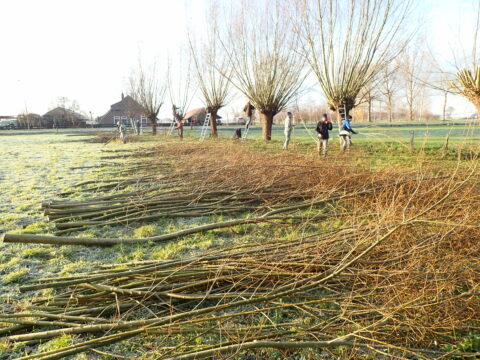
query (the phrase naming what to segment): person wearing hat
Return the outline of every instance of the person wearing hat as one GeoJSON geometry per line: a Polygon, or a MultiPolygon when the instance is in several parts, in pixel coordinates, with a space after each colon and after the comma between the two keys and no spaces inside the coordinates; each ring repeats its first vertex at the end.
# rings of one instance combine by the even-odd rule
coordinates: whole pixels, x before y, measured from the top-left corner
{"type": "Polygon", "coordinates": [[[287,117],[286,117],[284,122],[285,126],[284,128],[285,140],[283,147],[283,150],[287,150],[289,144],[292,131],[295,125],[293,123],[293,115],[291,112],[287,112],[287,117]]]}
{"type": "Polygon", "coordinates": [[[323,114],[322,119],[317,123],[316,130],[318,138],[318,145],[317,149],[319,154],[322,153],[325,157],[327,154],[328,149],[329,131],[331,131],[333,127],[331,122],[328,118],[327,114],[323,114]]]}

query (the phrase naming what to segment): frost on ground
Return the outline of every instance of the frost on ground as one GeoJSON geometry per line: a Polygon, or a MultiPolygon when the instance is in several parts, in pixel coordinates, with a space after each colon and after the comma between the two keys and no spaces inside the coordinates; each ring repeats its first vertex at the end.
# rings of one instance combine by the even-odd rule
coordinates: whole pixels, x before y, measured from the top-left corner
{"type": "MultiPolygon", "coordinates": [[[[89,133],[57,133],[35,130],[30,133],[0,132],[0,240],[5,232],[15,233],[52,234],[56,229],[43,214],[41,207],[43,201],[58,197],[58,193],[72,190],[72,186],[81,182],[99,179],[108,179],[111,168],[101,167],[107,160],[112,163],[111,157],[115,157],[114,162],[120,164],[125,161],[124,155],[139,146],[148,147],[151,143],[130,143],[126,145],[113,142],[107,144],[90,141],[89,133]]],[[[91,270],[93,265],[101,263],[116,263],[141,260],[170,258],[184,254],[185,249],[194,253],[203,247],[212,245],[215,241],[207,236],[200,235],[188,237],[177,243],[118,246],[109,248],[63,247],[44,245],[6,244],[0,241],[0,306],[18,306],[17,301],[26,297],[18,292],[18,286],[35,279],[61,275],[67,276],[91,270]]],[[[141,238],[169,232],[178,227],[184,227],[203,220],[199,219],[180,219],[168,222],[161,220],[151,224],[142,225],[109,227],[94,227],[74,235],[81,237],[103,236],[112,237],[121,235],[141,238]]],[[[82,198],[84,193],[68,195],[69,199],[82,198]]]]}

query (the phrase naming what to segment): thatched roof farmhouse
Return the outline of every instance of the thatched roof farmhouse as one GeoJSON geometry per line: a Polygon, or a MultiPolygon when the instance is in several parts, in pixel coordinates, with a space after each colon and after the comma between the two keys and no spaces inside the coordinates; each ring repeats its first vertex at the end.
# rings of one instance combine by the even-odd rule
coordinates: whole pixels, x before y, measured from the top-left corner
{"type": "MultiPolygon", "coordinates": [[[[183,119],[187,124],[199,125],[203,125],[206,115],[206,109],[202,107],[203,108],[198,108],[188,111],[185,115],[183,119]]],[[[221,116],[217,115],[217,121],[222,118],[221,116]]]]}
{"type": "Polygon", "coordinates": [[[85,115],[79,113],[72,110],[61,107],[57,107],[45,113],[42,117],[43,119],[43,126],[49,128],[53,127],[54,123],[59,127],[86,127],[86,123],[88,119],[85,115]]]}

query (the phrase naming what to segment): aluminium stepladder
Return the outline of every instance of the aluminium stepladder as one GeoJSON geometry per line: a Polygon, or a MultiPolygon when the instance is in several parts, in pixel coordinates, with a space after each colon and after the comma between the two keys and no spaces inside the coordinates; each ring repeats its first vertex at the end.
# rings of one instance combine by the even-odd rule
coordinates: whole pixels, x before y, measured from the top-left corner
{"type": "Polygon", "coordinates": [[[242,134],[242,140],[246,140],[247,138],[250,127],[252,125],[253,117],[254,116],[250,116],[246,124],[245,125],[244,132],[242,134]]]}
{"type": "Polygon", "coordinates": [[[207,132],[209,128],[211,115],[210,113],[207,113],[201,130],[200,136],[200,140],[204,140],[206,136],[207,132]]]}
{"type": "Polygon", "coordinates": [[[169,136],[171,136],[175,127],[176,122],[177,121],[173,120],[169,127],[167,134],[169,136]]]}
{"type": "Polygon", "coordinates": [[[343,104],[339,106],[339,114],[341,118],[341,120],[346,120],[347,118],[346,106],[347,105],[343,104]]]}

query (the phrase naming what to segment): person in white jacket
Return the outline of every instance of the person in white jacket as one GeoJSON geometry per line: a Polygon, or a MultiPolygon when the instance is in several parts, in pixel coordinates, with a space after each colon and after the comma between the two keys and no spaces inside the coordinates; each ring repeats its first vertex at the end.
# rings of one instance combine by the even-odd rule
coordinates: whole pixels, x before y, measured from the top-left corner
{"type": "Polygon", "coordinates": [[[287,112],[287,117],[286,117],[284,122],[285,124],[284,132],[285,136],[285,141],[283,147],[284,150],[287,150],[289,144],[292,131],[295,125],[293,123],[293,116],[291,112],[287,112]]]}

